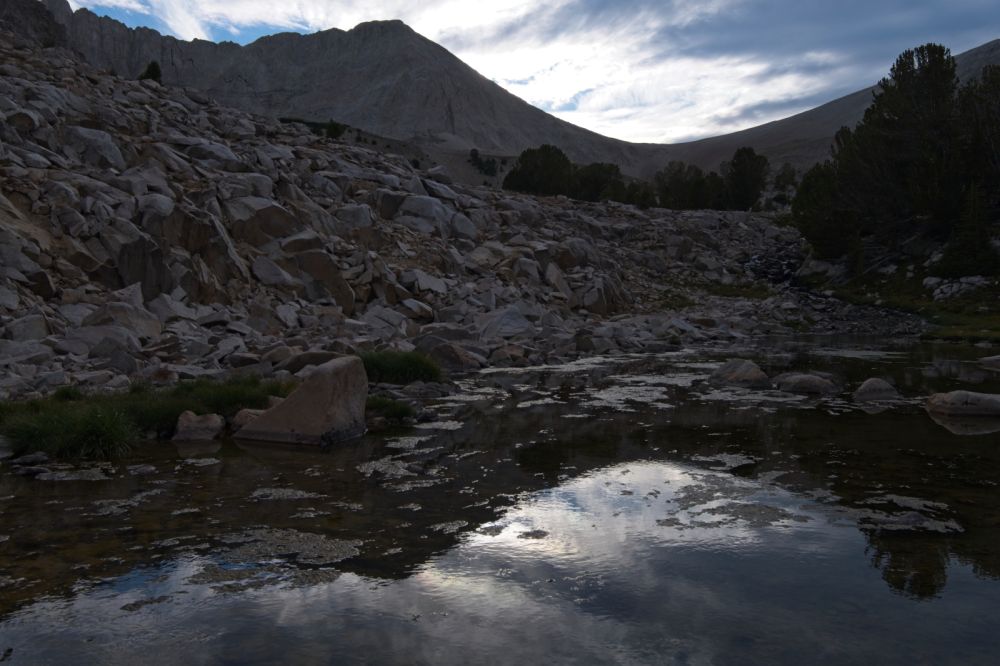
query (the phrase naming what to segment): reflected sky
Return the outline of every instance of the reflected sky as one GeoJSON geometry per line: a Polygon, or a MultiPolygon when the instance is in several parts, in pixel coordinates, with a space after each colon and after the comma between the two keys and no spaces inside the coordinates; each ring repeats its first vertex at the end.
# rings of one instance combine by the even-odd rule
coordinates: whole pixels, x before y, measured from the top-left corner
{"type": "Polygon", "coordinates": [[[673,463],[642,461],[611,466],[525,497],[498,520],[464,536],[456,547],[431,559],[406,579],[390,582],[348,573],[321,582],[276,574],[262,567],[253,585],[238,590],[200,580],[202,573],[226,563],[216,558],[188,556],[104,582],[64,600],[40,600],[13,616],[0,629],[0,647],[12,646],[18,663],[57,663],[72,653],[78,663],[350,663],[503,664],[552,662],[597,664],[864,663],[876,657],[879,663],[985,663],[998,644],[990,611],[1000,600],[1000,583],[978,584],[968,566],[952,562],[948,590],[921,604],[890,591],[866,563],[865,537],[823,506],[772,486],[673,463]]]}

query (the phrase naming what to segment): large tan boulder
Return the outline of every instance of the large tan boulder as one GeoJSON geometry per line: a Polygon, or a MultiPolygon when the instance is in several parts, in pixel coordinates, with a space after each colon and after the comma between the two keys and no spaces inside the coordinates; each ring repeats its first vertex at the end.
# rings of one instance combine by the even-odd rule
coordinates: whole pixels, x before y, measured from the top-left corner
{"type": "Polygon", "coordinates": [[[926,405],[927,411],[935,415],[950,417],[1000,417],[1000,394],[988,394],[965,391],[955,391],[949,393],[935,394],[930,397],[926,405]]]}
{"type": "Polygon", "coordinates": [[[271,442],[322,445],[337,443],[358,437],[365,432],[365,406],[368,390],[368,380],[362,360],[354,355],[331,360],[318,367],[306,380],[281,403],[271,408],[238,431],[236,437],[240,439],[271,442]]]}

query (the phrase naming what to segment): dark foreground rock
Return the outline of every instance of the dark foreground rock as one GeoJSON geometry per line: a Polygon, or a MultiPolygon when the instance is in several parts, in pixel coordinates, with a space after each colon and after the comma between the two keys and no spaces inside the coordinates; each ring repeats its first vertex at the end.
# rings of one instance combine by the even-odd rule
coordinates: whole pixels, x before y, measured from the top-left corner
{"type": "Polygon", "coordinates": [[[320,366],[294,391],[284,401],[268,410],[238,431],[238,439],[283,443],[323,445],[338,443],[358,437],[365,432],[365,407],[368,391],[368,382],[363,362],[360,358],[352,356],[335,359],[320,366]]]}

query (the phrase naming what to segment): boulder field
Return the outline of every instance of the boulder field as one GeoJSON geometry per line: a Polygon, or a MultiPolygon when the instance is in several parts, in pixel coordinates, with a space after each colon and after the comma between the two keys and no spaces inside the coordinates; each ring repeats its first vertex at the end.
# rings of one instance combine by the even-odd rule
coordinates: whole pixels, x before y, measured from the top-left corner
{"type": "Polygon", "coordinates": [[[724,345],[750,336],[799,332],[910,333],[921,325],[911,318],[850,304],[791,286],[790,279],[808,255],[798,231],[763,216],[734,212],[682,212],[518,195],[486,187],[456,186],[442,170],[425,171],[398,156],[317,136],[309,128],[227,108],[192,90],[127,79],[89,67],[72,51],[35,44],[20,35],[0,31],[0,400],[36,396],[70,384],[93,390],[121,390],[138,381],[154,383],[237,374],[304,378],[332,359],[370,349],[420,350],[452,372],[572,360],[581,356],[622,352],[655,352],[690,343],[724,345]]]}

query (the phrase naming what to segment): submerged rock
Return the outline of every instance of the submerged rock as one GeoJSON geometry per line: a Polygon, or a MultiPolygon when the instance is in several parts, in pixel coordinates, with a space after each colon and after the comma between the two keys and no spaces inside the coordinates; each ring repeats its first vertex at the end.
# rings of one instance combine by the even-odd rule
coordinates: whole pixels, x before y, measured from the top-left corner
{"type": "Polygon", "coordinates": [[[900,400],[902,396],[899,393],[893,386],[883,379],[877,378],[870,378],[863,383],[853,394],[854,401],[859,403],[874,402],[888,402],[900,400]]]}
{"type": "Polygon", "coordinates": [[[320,366],[284,401],[268,410],[238,431],[237,438],[271,442],[313,444],[332,444],[355,438],[365,433],[365,406],[368,390],[368,382],[363,362],[358,357],[350,356],[332,360],[320,366]]]}
{"type": "Polygon", "coordinates": [[[193,442],[214,440],[222,431],[225,425],[223,417],[215,414],[197,415],[190,411],[186,411],[179,416],[175,435],[173,441],[189,441],[193,442]]]}
{"type": "Polygon", "coordinates": [[[979,359],[980,364],[988,369],[995,370],[1000,370],[1000,355],[979,359]]]}
{"type": "Polygon", "coordinates": [[[926,404],[927,411],[935,415],[950,417],[1000,417],[1000,395],[980,393],[965,391],[955,391],[948,393],[936,394],[931,396],[926,404]]]}
{"type": "Polygon", "coordinates": [[[710,383],[719,386],[733,386],[749,388],[771,388],[771,382],[766,373],[753,361],[737,359],[732,359],[713,372],[709,379],[710,383]]]}
{"type": "Polygon", "coordinates": [[[828,395],[838,392],[837,386],[830,380],[814,374],[794,373],[788,373],[778,377],[775,381],[779,389],[784,392],[811,395],[828,395]]]}
{"type": "Polygon", "coordinates": [[[50,459],[48,455],[43,452],[34,452],[11,460],[10,463],[16,466],[33,466],[47,463],[50,459]]]}

